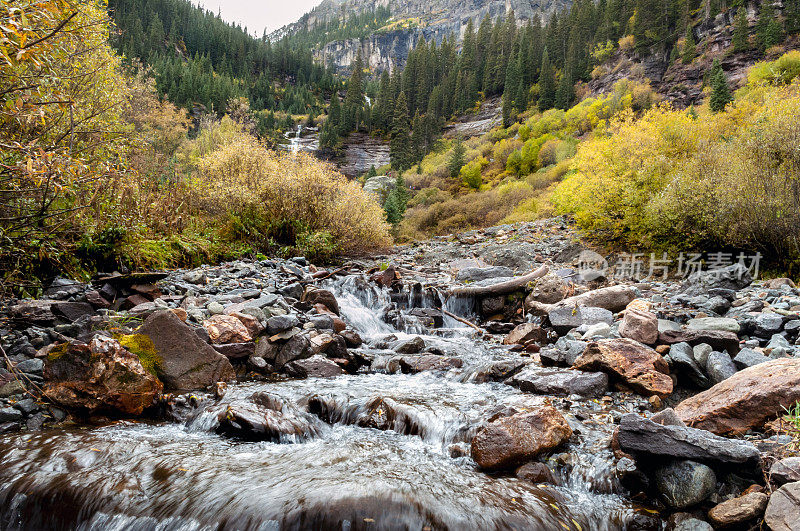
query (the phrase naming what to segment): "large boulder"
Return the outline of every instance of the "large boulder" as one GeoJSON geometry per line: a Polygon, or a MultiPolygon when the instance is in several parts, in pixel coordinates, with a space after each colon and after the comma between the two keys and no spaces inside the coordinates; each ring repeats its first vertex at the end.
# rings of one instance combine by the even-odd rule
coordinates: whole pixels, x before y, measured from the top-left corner
{"type": "Polygon", "coordinates": [[[322,305],[336,315],[340,315],[340,309],[337,301],[331,290],[308,287],[301,299],[311,305],[321,304],[322,305]]]}
{"type": "Polygon", "coordinates": [[[785,485],[772,494],[768,503],[764,520],[772,531],[800,531],[800,482],[793,482],[785,485]]]}
{"type": "Polygon", "coordinates": [[[631,413],[623,416],[620,422],[617,440],[620,447],[624,452],[635,455],[671,459],[675,458],[724,463],[741,463],[757,464],[760,454],[751,442],[721,437],[704,430],[680,425],[664,425],[631,413]]]}
{"type": "Polygon", "coordinates": [[[318,434],[318,429],[315,424],[311,422],[308,416],[287,406],[279,397],[266,393],[257,393],[245,400],[238,400],[229,404],[217,416],[218,424],[217,431],[226,435],[248,440],[266,440],[274,442],[300,442],[318,434]]]}
{"type": "Polygon", "coordinates": [[[769,479],[773,482],[781,485],[785,483],[800,481],[800,457],[788,457],[774,463],[771,467],[769,473],[769,479]]]}
{"type": "Polygon", "coordinates": [[[548,319],[553,328],[560,334],[564,334],[574,328],[578,328],[582,326],[591,326],[600,323],[604,323],[609,325],[613,323],[613,316],[612,312],[606,309],[597,307],[581,307],[573,308],[566,306],[560,306],[553,309],[548,312],[548,319]]]}
{"type": "Polygon", "coordinates": [[[501,418],[490,423],[478,432],[471,442],[471,455],[480,468],[488,470],[507,468],[532,459],[541,453],[555,448],[570,438],[572,434],[572,430],[564,417],[551,406],[544,406],[532,411],[501,418]]]}
{"type": "Polygon", "coordinates": [[[616,285],[589,291],[585,293],[566,298],[554,304],[546,304],[526,299],[526,307],[533,315],[545,315],[554,309],[563,307],[573,309],[580,307],[593,307],[606,309],[612,312],[619,312],[626,308],[627,305],[636,298],[636,293],[635,289],[629,286],[621,285],[616,285]]]}
{"type": "Polygon", "coordinates": [[[51,400],[65,407],[91,413],[102,410],[129,415],[139,415],[162,392],[163,386],[154,373],[147,370],[138,357],[121,346],[118,341],[98,334],[88,344],[77,342],[65,343],[49,350],[44,370],[44,393],[51,400]]]}
{"type": "Polygon", "coordinates": [[[533,288],[525,300],[525,307],[528,308],[536,303],[549,304],[554,304],[564,299],[568,291],[568,287],[562,278],[556,274],[551,272],[534,282],[533,288]]]}
{"type": "Polygon", "coordinates": [[[619,335],[645,344],[654,344],[658,339],[658,320],[655,314],[647,311],[636,309],[627,309],[619,327],[619,335]]]}
{"type": "Polygon", "coordinates": [[[308,335],[299,332],[292,333],[285,339],[279,339],[274,341],[263,338],[256,344],[256,351],[254,356],[263,359],[278,369],[293,361],[308,358],[315,354],[315,350],[310,341],[308,335]]]}
{"type": "Polygon", "coordinates": [[[401,371],[406,374],[413,374],[425,371],[429,371],[448,370],[454,368],[459,368],[463,366],[463,362],[460,358],[430,354],[400,357],[398,361],[401,371]]]}
{"type": "Polygon", "coordinates": [[[194,330],[184,323],[170,310],[163,310],[152,313],[129,341],[141,345],[144,351],[148,351],[154,362],[158,376],[168,390],[188,390],[204,388],[214,384],[219,381],[230,381],[235,379],[235,372],[229,360],[200,338],[194,330]],[[142,336],[146,337],[149,341],[144,341],[142,336]]]}
{"type": "Polygon", "coordinates": [[[694,346],[701,344],[705,344],[710,345],[714,350],[725,351],[734,356],[740,348],[738,335],[729,331],[709,330],[683,329],[680,330],[665,330],[659,333],[659,342],[671,345],[674,344],[684,342],[694,346]]]}
{"type": "Polygon", "coordinates": [[[759,364],[741,371],[705,391],[683,401],[674,410],[686,424],[722,435],[736,435],[745,433],[749,429],[762,427],[766,421],[774,418],[783,411],[800,400],[800,359],[784,358],[759,364]]]}
{"type": "Polygon", "coordinates": [[[344,371],[334,362],[322,356],[316,355],[309,358],[292,361],[286,365],[285,370],[288,375],[300,378],[311,378],[316,377],[325,378],[334,377],[343,374],[344,371]]]}
{"type": "Polygon", "coordinates": [[[673,382],[669,375],[669,368],[664,358],[651,348],[630,339],[623,338],[589,342],[582,355],[575,360],[573,367],[580,370],[593,372],[600,371],[607,373],[611,378],[636,392],[645,396],[657,395],[662,397],[671,394],[673,390],[673,382]]]}

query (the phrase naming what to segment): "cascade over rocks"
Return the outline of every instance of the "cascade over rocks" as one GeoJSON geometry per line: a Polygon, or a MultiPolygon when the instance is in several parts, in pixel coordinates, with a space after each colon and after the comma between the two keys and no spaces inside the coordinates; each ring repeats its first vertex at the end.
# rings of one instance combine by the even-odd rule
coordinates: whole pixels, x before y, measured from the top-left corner
{"type": "Polygon", "coordinates": [[[102,411],[117,412],[128,415],[140,415],[145,408],[149,407],[163,390],[163,386],[153,373],[147,371],[138,357],[122,347],[118,341],[98,334],[87,344],[74,341],[56,346],[50,350],[44,369],[45,386],[44,393],[46,397],[63,406],[87,413],[102,411]]]}

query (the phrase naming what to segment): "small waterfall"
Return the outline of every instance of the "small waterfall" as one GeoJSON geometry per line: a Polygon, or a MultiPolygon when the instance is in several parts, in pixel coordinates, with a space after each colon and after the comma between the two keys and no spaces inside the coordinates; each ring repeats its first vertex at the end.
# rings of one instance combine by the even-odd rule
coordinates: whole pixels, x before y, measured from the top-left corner
{"type": "Polygon", "coordinates": [[[397,331],[381,319],[383,311],[390,303],[388,290],[379,288],[361,276],[352,275],[347,277],[343,280],[331,283],[328,287],[332,290],[337,299],[343,317],[348,324],[365,337],[370,338],[380,335],[390,334],[397,331]]]}
{"type": "Polygon", "coordinates": [[[293,153],[299,152],[301,145],[301,137],[303,129],[303,124],[298,124],[296,130],[292,137],[292,132],[290,131],[285,134],[286,137],[289,141],[289,151],[293,153]]]}

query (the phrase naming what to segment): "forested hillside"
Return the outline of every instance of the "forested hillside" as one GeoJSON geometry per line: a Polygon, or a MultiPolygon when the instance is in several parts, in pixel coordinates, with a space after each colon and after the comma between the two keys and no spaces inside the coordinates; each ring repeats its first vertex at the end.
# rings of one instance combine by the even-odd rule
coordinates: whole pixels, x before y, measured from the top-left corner
{"type": "MultiPolygon", "coordinates": [[[[291,45],[286,39],[274,44],[263,38],[254,38],[243,28],[226,23],[213,13],[194,6],[187,0],[111,0],[108,7],[117,28],[111,40],[117,50],[127,58],[138,58],[154,70],[158,93],[166,95],[172,103],[187,108],[201,104],[207,111],[224,112],[229,101],[238,97],[246,97],[252,110],[276,112],[283,119],[286,115],[317,114],[324,108],[325,95],[335,89],[335,80],[322,65],[314,64],[310,46],[291,45]]],[[[275,116],[263,113],[260,120],[263,129],[275,126],[275,116]]]]}

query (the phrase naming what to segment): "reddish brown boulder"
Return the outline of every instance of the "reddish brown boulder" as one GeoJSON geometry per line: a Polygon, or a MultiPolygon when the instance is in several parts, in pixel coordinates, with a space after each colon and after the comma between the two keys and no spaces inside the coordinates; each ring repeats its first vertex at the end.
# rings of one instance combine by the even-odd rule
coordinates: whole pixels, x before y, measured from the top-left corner
{"type": "Polygon", "coordinates": [[[541,453],[555,448],[570,438],[573,433],[565,418],[551,406],[544,406],[532,411],[519,413],[493,421],[477,433],[471,444],[471,455],[480,468],[489,470],[507,468],[532,459],[541,453]]]}
{"type": "Polygon", "coordinates": [[[639,309],[630,308],[625,311],[625,314],[619,327],[619,334],[623,337],[628,338],[646,344],[651,345],[657,342],[659,334],[658,329],[658,321],[656,315],[650,312],[639,309]]]}
{"type": "Polygon", "coordinates": [[[215,315],[204,321],[203,325],[206,329],[213,344],[241,343],[248,342],[254,340],[247,328],[237,316],[228,315],[215,315]]]}
{"type": "Polygon", "coordinates": [[[264,331],[264,327],[259,320],[251,315],[238,312],[233,313],[227,314],[235,317],[243,324],[252,338],[256,338],[260,333],[264,331]]]}
{"type": "Polygon", "coordinates": [[[728,527],[741,525],[761,517],[763,515],[769,500],[769,495],[758,492],[753,492],[736,498],[725,501],[717,505],[708,512],[709,519],[717,527],[728,527]]]}
{"type": "Polygon", "coordinates": [[[302,298],[303,301],[308,303],[313,306],[317,304],[321,304],[336,315],[340,315],[340,311],[338,303],[332,292],[328,290],[309,287],[305,292],[302,298]]]}
{"type": "Polygon", "coordinates": [[[532,323],[524,323],[516,327],[504,338],[503,343],[508,345],[521,344],[525,344],[532,341],[540,343],[546,340],[547,334],[540,326],[532,323]]]}
{"type": "Polygon", "coordinates": [[[139,357],[122,347],[118,341],[98,334],[88,344],[77,342],[65,343],[50,350],[44,368],[45,387],[44,392],[48,398],[65,407],[91,413],[98,411],[107,411],[129,415],[139,415],[163,391],[163,386],[154,373],[145,369],[139,357]]]}
{"type": "Polygon", "coordinates": [[[800,400],[800,359],[784,358],[759,364],[741,371],[709,389],[683,401],[674,410],[687,425],[707,430],[720,435],[736,435],[744,433],[750,429],[760,427],[800,400]]]}
{"type": "Polygon", "coordinates": [[[582,355],[575,360],[573,367],[580,370],[589,371],[602,371],[632,390],[645,396],[667,396],[673,392],[673,382],[669,375],[669,368],[663,357],[650,347],[630,339],[624,338],[597,341],[588,343],[582,355]]]}

